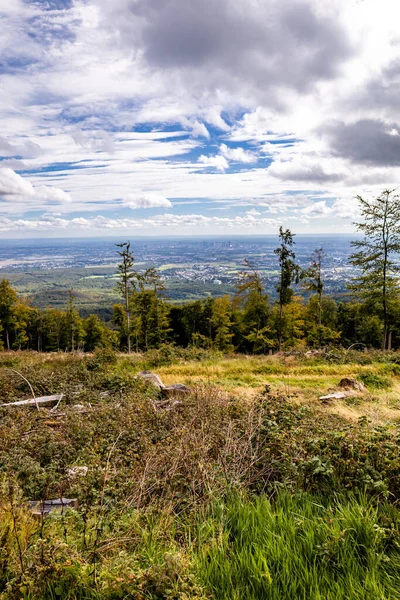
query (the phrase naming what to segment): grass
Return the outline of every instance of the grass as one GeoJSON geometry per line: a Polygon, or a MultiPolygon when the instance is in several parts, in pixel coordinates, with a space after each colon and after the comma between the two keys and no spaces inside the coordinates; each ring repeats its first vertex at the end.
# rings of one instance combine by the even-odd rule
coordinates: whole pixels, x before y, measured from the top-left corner
{"type": "Polygon", "coordinates": [[[230,392],[251,396],[257,395],[266,385],[270,385],[275,392],[292,396],[297,402],[317,405],[319,396],[338,390],[339,381],[345,377],[355,378],[365,383],[367,390],[364,394],[354,395],[357,400],[353,402],[352,411],[347,411],[348,401],[336,401],[323,408],[324,411],[333,412],[351,420],[357,420],[360,415],[365,415],[377,423],[400,419],[400,379],[397,375],[397,370],[386,363],[377,363],[363,365],[356,362],[341,364],[328,364],[324,361],[309,364],[303,360],[287,358],[247,356],[226,358],[217,361],[207,360],[192,362],[185,362],[158,367],[154,369],[168,385],[179,381],[189,386],[198,385],[216,385],[230,392]]]}
{"type": "Polygon", "coordinates": [[[115,600],[123,597],[138,600],[269,600],[397,600],[400,596],[396,586],[400,576],[400,445],[400,388],[396,355],[356,356],[339,364],[327,364],[324,359],[276,356],[258,357],[222,356],[206,351],[164,349],[143,355],[117,356],[105,351],[91,355],[16,353],[0,353],[0,399],[5,402],[30,397],[31,391],[20,373],[30,382],[37,396],[65,392],[58,415],[45,410],[0,409],[0,600],[115,600]],[[135,379],[137,372],[146,368],[156,371],[166,383],[186,382],[193,391],[171,410],[156,409],[157,391],[135,379]],[[42,521],[33,519],[26,509],[25,501],[60,496],[78,498],[79,506],[63,518],[56,515],[42,521]],[[317,397],[337,387],[344,376],[367,380],[368,390],[325,405],[317,397]],[[69,469],[78,466],[87,466],[87,476],[70,479],[69,469]],[[84,412],[74,409],[77,403],[84,406],[84,412]]]}
{"type": "Polygon", "coordinates": [[[363,498],[337,502],[334,506],[325,507],[318,498],[289,496],[282,493],[273,504],[266,498],[261,497],[250,500],[237,497],[213,505],[210,516],[199,526],[196,562],[202,581],[216,600],[300,600],[386,600],[399,598],[400,560],[399,549],[392,540],[391,527],[399,524],[391,522],[392,509],[388,505],[373,507],[363,498]]]}

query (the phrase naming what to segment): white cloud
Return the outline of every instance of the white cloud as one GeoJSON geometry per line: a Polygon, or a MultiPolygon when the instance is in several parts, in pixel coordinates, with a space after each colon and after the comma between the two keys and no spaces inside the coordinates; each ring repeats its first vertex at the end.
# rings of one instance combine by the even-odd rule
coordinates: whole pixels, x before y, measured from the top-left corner
{"type": "Polygon", "coordinates": [[[311,158],[306,156],[295,155],[292,160],[287,160],[283,161],[277,160],[269,167],[268,172],[270,176],[277,178],[283,181],[310,182],[326,184],[326,183],[339,181],[343,179],[344,174],[336,171],[333,167],[332,161],[329,161],[329,165],[322,159],[311,158]]]}
{"type": "Polygon", "coordinates": [[[204,124],[198,121],[195,121],[195,122],[191,124],[191,128],[192,134],[195,137],[203,137],[207,139],[211,138],[209,132],[204,124]]]}
{"type": "Polygon", "coordinates": [[[156,207],[172,208],[172,204],[169,199],[161,195],[153,194],[148,193],[148,194],[137,195],[131,194],[127,195],[123,203],[124,206],[132,209],[147,208],[158,208],[156,207]]]}
{"type": "Polygon", "coordinates": [[[47,186],[40,186],[35,188],[35,196],[42,200],[49,201],[53,201],[61,204],[66,203],[70,203],[72,200],[70,195],[61,189],[47,186]]]}
{"type": "Polygon", "coordinates": [[[303,209],[301,212],[305,215],[310,218],[321,218],[331,214],[333,211],[332,207],[327,206],[326,201],[318,201],[303,209]]]}
{"type": "Polygon", "coordinates": [[[352,220],[356,219],[359,214],[359,210],[358,203],[352,198],[341,198],[336,200],[332,206],[332,209],[335,215],[341,219],[352,220]]]}
{"type": "Polygon", "coordinates": [[[29,181],[23,178],[19,175],[9,168],[0,168],[0,195],[5,196],[34,196],[35,192],[33,187],[29,181]]]}
{"type": "Polygon", "coordinates": [[[61,189],[48,186],[33,186],[31,182],[27,179],[22,177],[9,168],[0,168],[0,195],[6,198],[12,198],[14,202],[19,201],[25,202],[29,201],[30,205],[33,201],[36,208],[40,208],[42,203],[43,207],[46,203],[63,204],[67,204],[71,202],[71,196],[61,189]]]}
{"type": "Polygon", "coordinates": [[[227,161],[223,156],[219,155],[209,156],[201,155],[197,161],[207,167],[213,167],[222,172],[229,168],[229,165],[227,161]]]}
{"type": "Polygon", "coordinates": [[[254,152],[245,150],[242,147],[230,148],[225,144],[220,144],[220,154],[225,157],[225,158],[234,162],[251,163],[257,161],[257,154],[254,152]]]}
{"type": "Polygon", "coordinates": [[[41,232],[51,232],[55,230],[67,230],[71,232],[77,232],[81,231],[97,233],[108,231],[130,231],[139,230],[143,233],[151,233],[159,229],[181,233],[183,228],[188,229],[195,234],[208,232],[213,230],[221,233],[228,230],[232,232],[239,232],[245,229],[253,230],[256,226],[260,232],[266,229],[276,231],[281,223],[280,219],[266,218],[257,219],[251,214],[229,218],[225,217],[209,217],[199,214],[180,215],[165,214],[146,219],[136,219],[122,218],[118,219],[99,216],[92,218],[80,218],[67,219],[52,215],[44,215],[38,219],[21,219],[13,220],[0,216],[0,231],[19,233],[36,231],[41,232]]]}
{"type": "Polygon", "coordinates": [[[222,131],[226,132],[230,130],[230,126],[225,122],[221,115],[222,107],[217,107],[213,106],[205,110],[205,120],[212,125],[218,129],[222,131]]]}
{"type": "MultiPolygon", "coordinates": [[[[244,0],[146,2],[142,0],[75,0],[71,3],[0,1],[0,51],[3,69],[0,83],[7,93],[0,96],[0,154],[4,159],[0,174],[3,214],[22,214],[23,208],[71,213],[118,210],[134,189],[133,206],[138,207],[138,199],[154,195],[165,200],[149,201],[148,207],[171,208],[168,198],[188,201],[201,198],[214,207],[233,210],[247,205],[262,206],[283,217],[297,211],[298,218],[320,214],[321,227],[340,219],[350,219],[356,209],[355,194],[374,195],[385,187],[394,187],[400,183],[400,169],[396,131],[400,131],[400,80],[398,20],[400,8],[393,0],[349,2],[341,0],[325,3],[314,0],[271,0],[248,2],[244,0]],[[271,162],[269,169],[255,163],[258,156],[271,162]],[[30,172],[29,178],[19,176],[13,169],[30,172]]],[[[163,227],[156,220],[150,227],[163,227]]]]}

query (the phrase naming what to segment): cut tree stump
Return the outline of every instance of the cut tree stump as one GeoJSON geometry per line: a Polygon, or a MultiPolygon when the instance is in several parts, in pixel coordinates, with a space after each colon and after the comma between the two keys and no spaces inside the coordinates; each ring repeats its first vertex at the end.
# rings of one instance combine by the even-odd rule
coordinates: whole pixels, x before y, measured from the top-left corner
{"type": "Polygon", "coordinates": [[[172,408],[181,404],[178,398],[180,399],[191,392],[190,388],[181,383],[166,386],[162,381],[158,375],[149,371],[142,371],[138,373],[137,377],[157,388],[165,400],[156,402],[153,402],[155,410],[171,410],[172,408]]]}
{"type": "Polygon", "coordinates": [[[354,378],[349,378],[347,377],[340,380],[339,385],[341,388],[345,388],[354,390],[359,391],[365,391],[366,389],[365,385],[361,382],[358,381],[354,378]]]}
{"type": "Polygon", "coordinates": [[[163,389],[166,387],[158,375],[149,371],[142,371],[138,373],[137,377],[140,378],[146,382],[153,384],[154,386],[160,388],[158,389],[163,389]]]}

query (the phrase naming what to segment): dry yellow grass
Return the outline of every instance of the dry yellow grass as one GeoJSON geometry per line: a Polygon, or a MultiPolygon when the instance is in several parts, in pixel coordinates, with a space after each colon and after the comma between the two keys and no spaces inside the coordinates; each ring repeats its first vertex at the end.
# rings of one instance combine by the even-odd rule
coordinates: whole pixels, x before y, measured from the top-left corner
{"type": "Polygon", "coordinates": [[[360,416],[365,416],[372,422],[377,424],[400,420],[400,382],[397,377],[391,376],[392,386],[391,390],[376,390],[368,389],[362,393],[355,392],[351,398],[344,400],[335,400],[326,405],[319,402],[320,396],[339,389],[338,384],[343,377],[357,378],[361,373],[372,373],[387,376],[387,365],[381,363],[362,365],[354,363],[344,364],[305,364],[292,358],[284,359],[273,357],[237,357],[223,359],[216,362],[184,362],[155,369],[166,384],[181,382],[189,386],[204,385],[216,385],[232,393],[238,393],[250,399],[258,394],[269,384],[273,392],[290,396],[294,401],[320,407],[321,411],[336,414],[350,421],[357,421],[360,416]]]}

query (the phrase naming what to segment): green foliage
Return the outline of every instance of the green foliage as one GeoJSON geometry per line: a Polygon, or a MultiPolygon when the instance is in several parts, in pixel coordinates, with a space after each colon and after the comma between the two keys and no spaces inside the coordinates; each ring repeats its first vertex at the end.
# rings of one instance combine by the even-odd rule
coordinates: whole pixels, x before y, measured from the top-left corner
{"type": "Polygon", "coordinates": [[[117,362],[117,356],[115,352],[109,347],[101,347],[97,346],[94,351],[93,355],[87,362],[87,369],[98,369],[108,365],[115,365],[117,362]]]}
{"type": "Polygon", "coordinates": [[[359,380],[366,386],[369,388],[382,389],[388,389],[392,387],[392,382],[387,377],[383,377],[377,374],[369,372],[364,371],[358,375],[359,380]]]}
{"type": "Polygon", "coordinates": [[[232,328],[232,307],[230,299],[227,295],[221,298],[217,298],[214,302],[212,312],[211,323],[215,332],[214,345],[217,350],[228,352],[233,350],[232,339],[233,335],[232,328]]]}
{"type": "Polygon", "coordinates": [[[11,346],[10,341],[10,331],[13,320],[13,310],[17,301],[17,294],[10,285],[9,281],[3,278],[0,282],[0,319],[4,333],[5,347],[9,350],[11,346]]]}
{"type": "Polygon", "coordinates": [[[393,517],[392,506],[385,504],[372,506],[364,499],[339,500],[328,508],[323,499],[306,495],[294,496],[280,494],[273,504],[263,496],[251,500],[234,495],[223,502],[216,502],[199,526],[197,560],[200,575],[212,597],[218,600],[244,599],[251,600],[318,598],[326,600],[393,599],[398,598],[397,582],[400,575],[398,513],[393,517]]]}
{"type": "Polygon", "coordinates": [[[358,230],[364,235],[364,239],[351,242],[357,251],[350,257],[350,262],[361,270],[361,275],[348,286],[357,295],[367,302],[371,310],[379,317],[383,327],[382,349],[387,349],[389,330],[393,323],[393,312],[397,309],[398,301],[398,279],[399,267],[397,258],[400,251],[400,196],[392,190],[385,190],[377,197],[371,200],[367,200],[358,195],[361,214],[363,221],[356,224],[358,230]]]}
{"type": "Polygon", "coordinates": [[[283,230],[282,225],[279,230],[279,237],[281,244],[274,252],[278,257],[280,272],[280,280],[277,289],[279,297],[279,305],[283,306],[289,303],[293,295],[293,291],[291,287],[292,283],[298,280],[300,271],[298,266],[295,262],[295,258],[296,256],[292,248],[295,243],[293,238],[294,236],[289,229],[283,230]]]}
{"type": "MultiPolygon", "coordinates": [[[[274,598],[318,597],[325,598],[396,598],[394,589],[400,563],[399,514],[398,508],[400,460],[399,425],[372,426],[365,417],[358,424],[344,421],[317,405],[300,405],[281,395],[266,392],[255,397],[240,398],[211,386],[198,386],[172,410],[156,409],[158,391],[135,377],[146,366],[173,364],[179,370],[190,359],[193,372],[219,368],[218,354],[196,348],[162,347],[143,356],[117,357],[109,348],[98,349],[91,355],[14,353],[1,357],[0,396],[4,401],[30,395],[29,385],[18,373],[30,381],[37,395],[63,392],[65,396],[57,414],[46,410],[0,409],[0,600],[133,598],[141,599],[274,598]],[[79,499],[77,509],[35,520],[26,509],[25,501],[61,496],[79,499]],[[73,474],[76,467],[87,467],[86,475],[73,474]]],[[[247,379],[253,360],[261,380],[287,372],[286,360],[248,358],[231,359],[231,375],[247,379]]],[[[297,368],[307,376],[327,370],[339,374],[344,367],[299,357],[297,368]]],[[[382,375],[391,373],[398,354],[380,353],[381,366],[359,370],[364,374],[382,375]]],[[[353,352],[352,357],[366,358],[364,353],[353,352]]]]}
{"type": "Polygon", "coordinates": [[[249,347],[253,353],[263,353],[270,348],[275,346],[269,321],[270,313],[270,309],[267,295],[259,273],[254,269],[248,261],[245,261],[248,270],[240,274],[241,279],[237,287],[236,299],[243,310],[242,314],[236,316],[238,323],[238,328],[240,332],[239,347],[242,345],[246,349],[249,347]]]}
{"type": "Polygon", "coordinates": [[[91,352],[97,349],[104,348],[109,348],[117,345],[116,332],[113,331],[106,327],[105,323],[96,315],[91,315],[84,321],[83,325],[85,334],[85,349],[87,352],[91,352]]]}
{"type": "Polygon", "coordinates": [[[298,283],[300,274],[300,268],[295,262],[295,254],[292,248],[294,245],[293,235],[289,229],[283,230],[282,225],[279,230],[279,237],[281,244],[274,252],[278,257],[280,276],[279,282],[276,289],[279,297],[279,315],[276,320],[276,325],[278,345],[278,350],[281,350],[282,344],[283,331],[285,326],[285,319],[283,313],[283,307],[287,305],[291,302],[293,295],[293,290],[291,286],[293,282],[298,283]]]}

